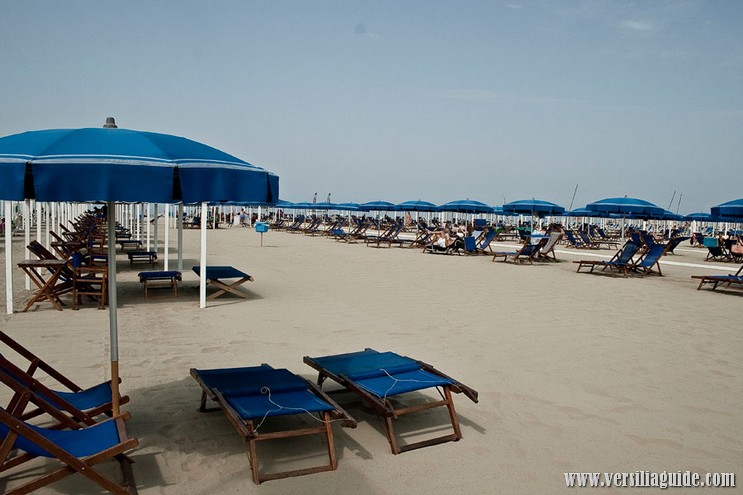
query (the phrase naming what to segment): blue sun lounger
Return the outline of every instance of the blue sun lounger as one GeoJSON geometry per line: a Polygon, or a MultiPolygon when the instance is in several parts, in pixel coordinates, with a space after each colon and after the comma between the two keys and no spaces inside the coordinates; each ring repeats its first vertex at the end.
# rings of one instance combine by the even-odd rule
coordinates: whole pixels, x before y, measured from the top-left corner
{"type": "Polygon", "coordinates": [[[462,437],[451,393],[463,393],[474,402],[478,402],[478,395],[476,391],[451,378],[425,363],[391,352],[381,352],[368,348],[363,351],[320,357],[304,357],[304,362],[319,372],[318,382],[321,386],[326,378],[330,378],[361,397],[377,414],[385,419],[386,432],[393,454],[451,441],[459,441],[462,437]],[[402,415],[445,406],[448,410],[454,433],[401,446],[399,446],[392,421],[402,415]],[[441,392],[441,400],[429,401],[408,406],[395,407],[391,398],[407,393],[436,387],[441,392]]]}
{"type": "Polygon", "coordinates": [[[332,470],[338,468],[331,425],[332,421],[341,421],[343,426],[356,427],[356,421],[315,385],[285,369],[275,369],[265,363],[260,366],[203,370],[192,368],[189,372],[202,389],[200,408],[202,412],[221,409],[246,444],[253,482],[257,484],[265,481],[332,470]],[[259,471],[256,442],[305,435],[324,435],[330,463],[321,466],[264,474],[259,471]],[[313,424],[308,427],[278,431],[258,432],[266,418],[288,415],[311,415],[313,424]],[[207,398],[215,401],[220,408],[206,408],[207,398]]]}
{"type": "Polygon", "coordinates": [[[3,486],[3,493],[14,495],[30,493],[75,473],[83,475],[111,494],[128,495],[137,493],[129,458],[123,454],[139,445],[136,438],[128,438],[124,423],[128,415],[118,416],[111,419],[85,428],[72,430],[57,430],[31,425],[17,418],[12,412],[0,407],[0,468],[8,477],[21,481],[17,486],[3,486]],[[124,486],[120,485],[95,468],[95,464],[112,459],[119,460],[124,478],[124,486]],[[15,469],[36,457],[56,458],[62,464],[54,471],[43,470],[39,472],[38,466],[23,472],[15,469]]]}

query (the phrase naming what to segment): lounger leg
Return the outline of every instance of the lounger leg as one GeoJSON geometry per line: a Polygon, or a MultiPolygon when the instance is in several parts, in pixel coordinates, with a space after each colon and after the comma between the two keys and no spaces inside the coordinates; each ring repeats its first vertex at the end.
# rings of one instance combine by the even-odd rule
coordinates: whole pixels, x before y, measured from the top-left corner
{"type": "Polygon", "coordinates": [[[452,395],[449,387],[444,387],[444,392],[447,403],[447,406],[454,431],[456,439],[455,442],[462,438],[462,434],[454,406],[452,395]]]}
{"type": "Polygon", "coordinates": [[[249,463],[251,469],[252,479],[255,484],[260,484],[261,481],[258,469],[259,469],[257,458],[256,442],[254,438],[246,438],[245,441],[247,445],[249,463]]]}
{"type": "Polygon", "coordinates": [[[385,416],[385,427],[389,443],[391,447],[392,453],[396,455],[400,453],[400,450],[397,444],[395,436],[393,422],[393,418],[389,416],[385,416]]]}
{"type": "Polygon", "coordinates": [[[324,412],[322,417],[325,424],[326,434],[326,438],[328,451],[331,470],[337,469],[337,460],[336,451],[335,451],[333,434],[331,424],[331,419],[330,415],[327,411],[324,412]]]}

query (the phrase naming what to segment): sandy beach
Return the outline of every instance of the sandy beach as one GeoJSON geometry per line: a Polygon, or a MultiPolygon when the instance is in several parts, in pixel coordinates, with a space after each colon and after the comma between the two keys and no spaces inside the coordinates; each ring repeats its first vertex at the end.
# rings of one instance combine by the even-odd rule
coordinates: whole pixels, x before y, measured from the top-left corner
{"type": "MultiPolygon", "coordinates": [[[[571,260],[614,254],[612,249],[587,252],[558,247],[559,262],[521,266],[491,262],[491,257],[425,255],[418,249],[382,249],[272,231],[263,238],[247,227],[209,231],[208,264],[232,265],[254,276],[248,301],[228,296],[211,301],[205,311],[198,308],[198,281],[190,266],[198,264],[198,231],[184,231],[184,271],[179,298],[163,290],[145,302],[136,274],[149,268],[144,264],[131,268],[123,255],[118,255],[121,392],[130,396],[128,430],[141,444],[131,455],[140,494],[339,494],[558,493],[566,490],[564,472],[626,472],[641,471],[743,472],[743,393],[743,336],[737,322],[743,291],[698,291],[691,275],[734,272],[738,265],[704,262],[706,251],[685,244],[664,259],[663,277],[623,277],[577,273],[571,260]],[[188,370],[270,364],[315,380],[315,373],[301,358],[356,351],[366,347],[392,351],[426,361],[479,392],[479,404],[457,394],[455,401],[464,439],[397,455],[391,454],[380,419],[348,393],[334,396],[358,422],[356,430],[334,426],[339,466],[335,471],[253,485],[244,444],[221,412],[198,413],[200,390],[188,370]]],[[[57,311],[43,303],[27,313],[0,316],[0,328],[85,387],[109,378],[108,312],[86,303],[79,311],[57,311]]],[[[285,447],[261,450],[268,469],[322,458],[322,444],[298,438],[285,447]]],[[[447,426],[446,411],[438,409],[400,420],[400,430],[436,432],[447,426]]],[[[38,493],[99,493],[95,485],[75,475],[38,493]]],[[[22,271],[14,269],[15,307],[18,312],[31,293],[23,289],[22,271]]],[[[658,493],[658,489],[603,488],[584,491],[602,493],[658,493]]],[[[27,257],[22,237],[15,237],[14,263],[27,257]]],[[[698,490],[702,493],[741,493],[741,488],[698,490]]],[[[675,489],[673,493],[692,493],[696,489],[675,489]]]]}

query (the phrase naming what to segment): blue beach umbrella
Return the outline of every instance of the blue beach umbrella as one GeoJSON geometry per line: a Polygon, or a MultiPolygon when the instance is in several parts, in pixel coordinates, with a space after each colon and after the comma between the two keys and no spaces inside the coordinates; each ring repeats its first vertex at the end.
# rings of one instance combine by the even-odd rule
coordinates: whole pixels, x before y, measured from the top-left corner
{"type": "Polygon", "coordinates": [[[494,208],[484,203],[478,201],[466,199],[467,200],[458,200],[449,202],[439,206],[440,211],[460,212],[465,213],[492,213],[494,208]]]}
{"type": "Polygon", "coordinates": [[[740,221],[743,217],[743,198],[734,200],[715,206],[711,208],[711,215],[714,217],[718,217],[724,220],[727,219],[733,221],[740,221]]]}
{"type": "Polygon", "coordinates": [[[523,200],[515,201],[504,204],[502,208],[506,212],[536,216],[555,215],[561,215],[565,212],[565,208],[554,203],[541,200],[529,199],[531,200],[523,200]]]}
{"type": "Polygon", "coordinates": [[[351,202],[347,202],[349,203],[339,203],[336,205],[336,209],[344,211],[357,211],[361,208],[359,208],[359,204],[351,202]]]}
{"type": "Polygon", "coordinates": [[[409,201],[401,203],[397,205],[398,209],[402,211],[410,211],[425,212],[438,211],[439,207],[436,205],[426,201],[417,200],[413,201],[409,201]]]}
{"type": "Polygon", "coordinates": [[[205,202],[258,202],[273,203],[278,201],[278,177],[265,170],[219,150],[186,138],[164,134],[114,128],[86,128],[31,131],[0,138],[0,161],[1,167],[0,198],[18,201],[26,199],[51,202],[67,201],[76,202],[101,201],[167,203],[183,202],[187,204],[205,202]]]}
{"type": "MultiPolygon", "coordinates": [[[[55,202],[108,202],[108,237],[114,240],[115,214],[114,202],[188,203],[233,202],[277,203],[279,196],[278,176],[210,146],[178,136],[117,128],[110,118],[105,128],[61,129],[31,131],[0,138],[0,199],[19,201],[26,199],[55,202]]],[[[118,412],[118,342],[115,243],[109,242],[109,311],[114,414],[118,412]]]]}
{"type": "Polygon", "coordinates": [[[709,213],[697,212],[684,216],[684,220],[689,221],[696,221],[709,222],[716,221],[714,217],[709,213]]]}
{"type": "Polygon", "coordinates": [[[647,201],[635,198],[623,197],[609,198],[587,204],[586,209],[591,211],[603,213],[613,213],[621,215],[635,214],[638,215],[645,215],[648,217],[663,215],[664,209],[654,204],[647,201]]]}
{"type": "Polygon", "coordinates": [[[363,203],[358,205],[359,210],[366,211],[397,211],[398,209],[397,205],[389,202],[383,201],[370,201],[372,202],[363,203]]]}
{"type": "Polygon", "coordinates": [[[654,204],[647,201],[635,198],[624,197],[607,198],[586,205],[587,210],[603,213],[622,215],[622,242],[624,239],[624,219],[628,217],[635,218],[644,218],[659,217],[664,213],[664,209],[654,204]]]}

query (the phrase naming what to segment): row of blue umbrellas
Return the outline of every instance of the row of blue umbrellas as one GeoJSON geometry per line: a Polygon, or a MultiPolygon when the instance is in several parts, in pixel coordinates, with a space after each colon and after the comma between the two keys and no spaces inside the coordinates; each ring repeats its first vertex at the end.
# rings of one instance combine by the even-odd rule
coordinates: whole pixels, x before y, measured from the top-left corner
{"type": "Polygon", "coordinates": [[[375,201],[364,203],[294,203],[281,201],[275,206],[287,209],[305,209],[359,211],[397,211],[487,213],[504,215],[559,216],[638,219],[717,221],[743,219],[743,199],[727,202],[712,208],[710,213],[696,213],[685,216],[677,214],[642,199],[625,197],[603,199],[589,204],[585,207],[568,211],[563,207],[551,202],[533,199],[516,201],[493,207],[481,202],[467,199],[454,201],[440,205],[421,200],[409,201],[397,204],[384,201],[375,201]]]}

